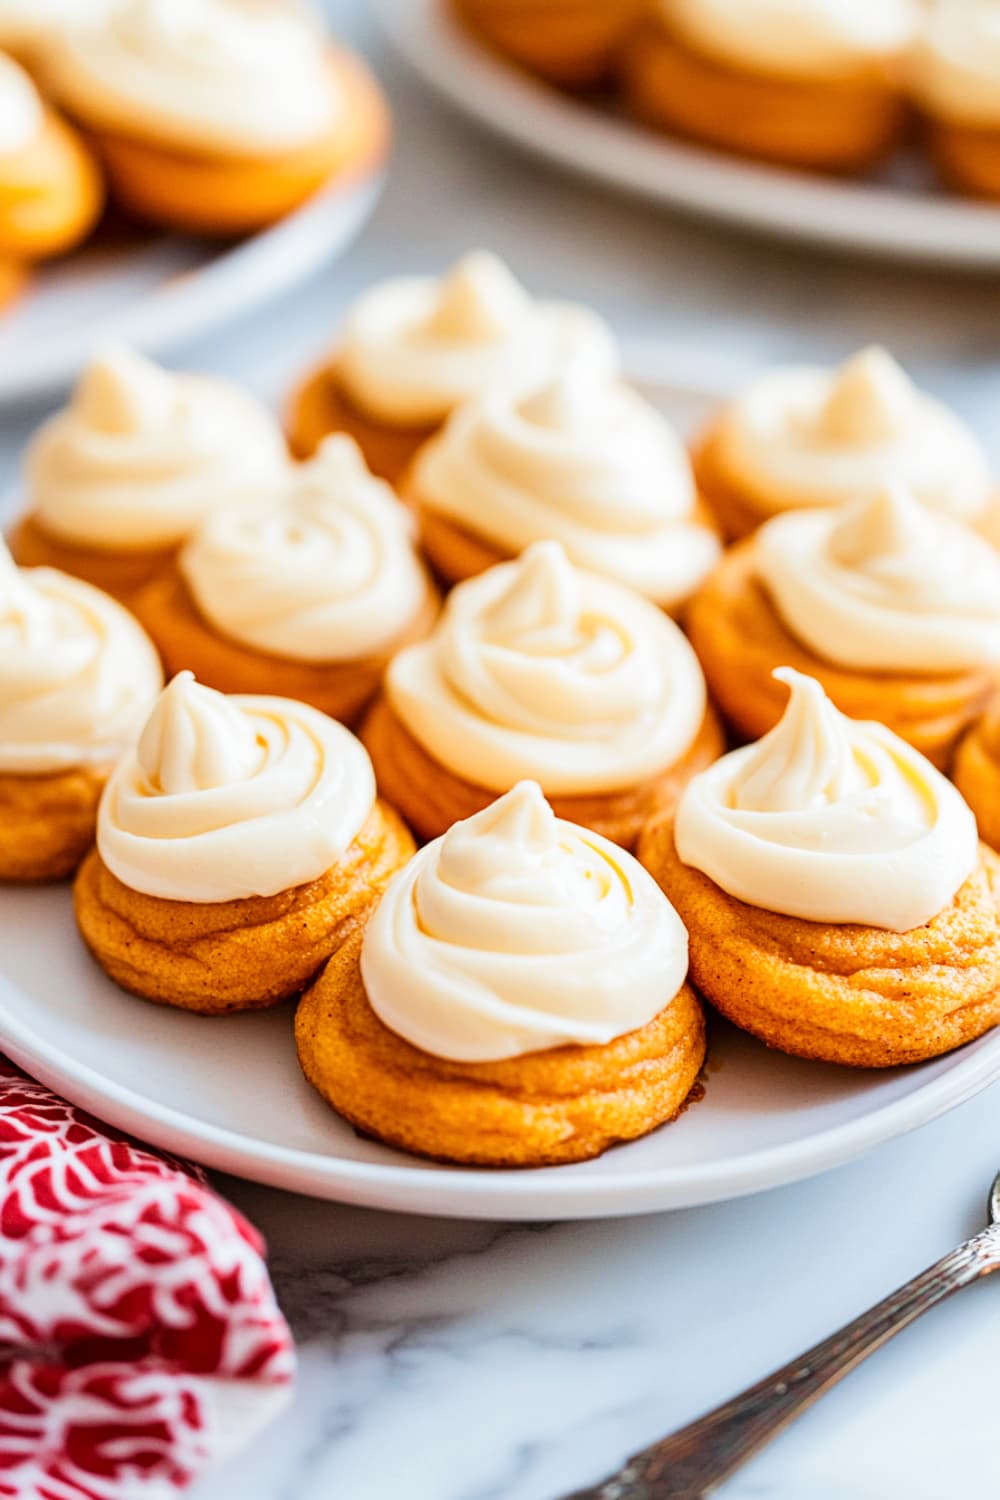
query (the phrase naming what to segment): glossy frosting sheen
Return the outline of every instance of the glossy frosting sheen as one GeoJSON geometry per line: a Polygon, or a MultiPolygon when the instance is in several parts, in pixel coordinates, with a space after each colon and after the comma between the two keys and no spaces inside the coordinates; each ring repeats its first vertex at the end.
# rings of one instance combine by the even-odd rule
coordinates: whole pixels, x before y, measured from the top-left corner
{"type": "Polygon", "coordinates": [[[258,650],[298,660],[319,662],[355,659],[382,651],[404,632],[428,600],[429,584],[411,542],[411,518],[388,486],[372,477],[352,439],[339,435],[327,439],[314,460],[291,471],[278,493],[213,510],[184,550],[179,563],[199,610],[223,633],[258,650]]]}
{"type": "Polygon", "coordinates": [[[64,28],[46,63],[58,92],[90,123],[197,150],[269,155],[299,148],[320,140],[335,126],[342,103],[314,26],[278,0],[111,0],[107,15],[91,24],[64,28]]]}
{"type": "Polygon", "coordinates": [[[579,362],[528,394],[498,387],[454,413],[441,434],[426,446],[416,461],[412,485],[422,504],[514,554],[544,537],[560,541],[573,563],[616,579],[668,608],[688,598],[717,560],[720,546],[713,532],[691,519],[695,501],[693,477],[685,450],[667,421],[635,392],[593,367],[579,362]]]}
{"type": "Polygon", "coordinates": [[[932,114],[964,126],[991,128],[1000,127],[1000,7],[992,0],[935,0],[913,59],[912,80],[917,97],[932,114]]]}
{"type": "Polygon", "coordinates": [[[24,149],[36,138],[43,125],[44,111],[39,94],[28,74],[10,58],[0,54],[0,162],[4,156],[12,155],[24,149]]]}
{"type": "Polygon", "coordinates": [[[454,589],[433,637],[396,655],[385,678],[389,701],[408,729],[436,760],[464,779],[501,792],[522,778],[538,779],[548,794],[602,792],[622,788],[664,771],[683,757],[696,737],[705,713],[706,695],[701,669],[687,640],[669,618],[637,594],[571,566],[557,543],[544,541],[530,548],[518,561],[498,566],[454,589]]]}
{"type": "Polygon", "coordinates": [[[871,347],[835,371],[809,367],[780,369],[766,375],[729,406],[722,419],[716,441],[717,459],[725,474],[765,512],[834,505],[881,491],[887,483],[902,482],[928,508],[970,520],[985,510],[990,491],[989,468],[984,454],[966,426],[939,402],[918,390],[886,351],[871,347]]]}
{"type": "Polygon", "coordinates": [[[901,54],[913,39],[917,11],[913,0],[656,0],[656,7],[668,25],[683,35],[692,45],[723,62],[783,76],[833,77],[852,72],[872,61],[901,54]]]}
{"type": "Polygon", "coordinates": [[[677,914],[651,878],[633,858],[605,839],[555,817],[536,783],[523,782],[491,806],[424,848],[392,881],[365,933],[361,971],[370,1003],[385,1025],[425,1052],[463,1062],[496,1061],[569,1044],[600,1045],[648,1023],[675,997],[687,972],[687,934],[677,914]]]}
{"type": "Polygon", "coordinates": [[[196,683],[190,672],[181,672],[166,688],[148,721],[136,749],[126,754],[113,772],[99,809],[97,841],[104,864],[128,887],[162,899],[206,903],[270,896],[319,878],[334,866],[356,837],[375,804],[374,775],[365,749],[344,727],[303,703],[274,697],[225,696],[196,683]]]}
{"type": "Polygon", "coordinates": [[[132,616],[111,598],[88,584],[49,568],[18,570],[0,541],[0,773],[42,774],[110,763],[135,739],[163,683],[158,659],[152,645],[132,616]]]}
{"type": "Polygon", "coordinates": [[[893,489],[835,511],[789,513],[769,520],[755,536],[756,570],[790,631],[820,656],[847,667],[877,671],[946,672],[1000,660],[1000,554],[982,537],[949,518],[928,512],[903,490],[893,489]]]}
{"type": "Polygon", "coordinates": [[[411,277],[387,281],[371,289],[356,302],[349,317],[337,361],[338,376],[355,404],[380,421],[414,427],[439,422],[460,403],[495,382],[529,383],[565,362],[583,361],[609,374],[618,366],[612,334],[596,314],[576,304],[535,302],[496,256],[482,251],[468,254],[440,279],[411,277]]]}
{"type": "Polygon", "coordinates": [[[783,667],[776,673],[792,690],[782,721],[759,742],[729,754],[687,785],[677,811],[675,834],[678,855],[737,899],[774,912],[823,923],[855,923],[900,932],[923,926],[945,908],[976,866],[978,844],[975,818],[955,788],[916,751],[880,724],[851,721],[835,710],[816,681],[783,667]]]}
{"type": "Polygon", "coordinates": [[[216,503],[282,475],[288,460],[284,440],[274,419],[253,397],[228,383],[205,376],[168,373],[135,353],[120,348],[96,359],[84,374],[69,405],[43,425],[30,446],[27,463],[32,511],[48,532],[78,546],[124,551],[156,550],[179,544],[216,503]]]}

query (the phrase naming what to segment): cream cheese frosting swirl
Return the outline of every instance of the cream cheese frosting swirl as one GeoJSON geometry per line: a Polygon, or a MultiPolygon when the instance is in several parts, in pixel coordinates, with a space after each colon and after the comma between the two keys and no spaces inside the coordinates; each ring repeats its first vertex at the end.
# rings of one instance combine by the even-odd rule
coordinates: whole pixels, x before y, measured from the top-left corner
{"type": "Polygon", "coordinates": [[[374,774],[366,750],[347,729],[304,703],[276,697],[227,696],[196,683],[191,672],[180,672],[164,690],[136,745],[114,769],[100,804],[97,833],[98,850],[107,868],[129,888],[163,899],[207,904],[273,895],[320,878],[337,863],[359,833],[375,802],[374,774]]]}
{"type": "Polygon", "coordinates": [[[987,540],[948,517],[928,512],[899,487],[835,511],[786,513],[767,522],[754,537],[757,573],[790,631],[818,655],[843,666],[865,670],[925,673],[957,671],[1000,660],[1000,555],[987,540]]]}
{"type": "Polygon", "coordinates": [[[538,779],[548,795],[612,791],[629,786],[670,768],[687,753],[701,726],[707,702],[704,680],[695,654],[677,626],[644,598],[595,575],[574,570],[557,542],[533,545],[518,561],[501,565],[458,586],[449,596],[440,622],[429,640],[403,650],[391,661],[385,682],[389,703],[409,731],[435,759],[457,775],[501,792],[522,778],[538,779]]]}
{"type": "Polygon", "coordinates": [[[428,1054],[463,1062],[496,1061],[567,1045],[599,1046],[647,1024],[671,1002],[685,980],[688,958],[687,934],[679,917],[651,877],[631,856],[601,837],[555,817],[536,783],[523,782],[489,807],[426,846],[390,883],[365,933],[360,967],[369,1003],[386,1026],[428,1054]]]}
{"type": "Polygon", "coordinates": [[[989,129],[1000,127],[1000,9],[994,0],[938,0],[932,4],[913,55],[910,80],[917,99],[929,113],[960,126],[989,129]]]}
{"type": "Polygon", "coordinates": [[[337,359],[337,374],[352,402],[376,419],[391,425],[420,426],[440,422],[459,404],[496,382],[527,383],[564,364],[580,360],[610,374],[617,368],[617,352],[610,330],[594,312],[574,303],[533,301],[498,257],[483,251],[469,253],[439,279],[424,277],[400,278],[380,283],[359,298],[349,315],[337,359]]]}
{"type": "Polygon", "coordinates": [[[823,923],[853,923],[900,932],[923,926],[944,909],[973,871],[978,855],[977,822],[957,790],[920,754],[882,725],[849,720],[834,708],[816,681],[784,667],[774,674],[789,685],[792,694],[782,721],[759,742],[731,753],[687,784],[674,823],[678,856],[740,901],[778,913],[823,923]]]}
{"type": "Polygon", "coordinates": [[[97,358],[84,373],[69,405],[40,427],[28,450],[27,468],[31,505],[35,520],[52,535],[79,546],[123,552],[152,551],[179,545],[214,505],[281,476],[289,460],[279,425],[255,398],[231,384],[208,376],[170,373],[127,349],[114,349],[97,358]]]}
{"type": "Polygon", "coordinates": [[[87,24],[64,27],[52,43],[45,68],[58,94],[90,124],[197,151],[269,156],[306,147],[325,137],[335,126],[344,105],[313,23],[278,0],[111,0],[105,15],[87,24]]]}
{"type": "Polygon", "coordinates": [[[326,439],[313,460],[290,471],[280,493],[238,502],[213,510],[180,555],[180,567],[199,611],[222,633],[260,651],[301,661],[330,662],[361,658],[385,651],[409,626],[427,603],[431,586],[413,548],[411,517],[387,485],[371,476],[354,441],[340,434],[326,439]]]}
{"type": "Polygon", "coordinates": [[[109,0],[0,0],[0,47],[34,54],[39,45],[50,42],[66,28],[94,22],[107,11],[109,0]]]}
{"type": "Polygon", "coordinates": [[[719,557],[719,540],[708,527],[694,520],[695,488],[688,455],[667,420],[635,392],[594,367],[578,362],[528,394],[500,386],[460,408],[417,458],[411,484],[422,505],[513,554],[546,537],[560,542],[573,562],[632,587],[666,608],[679,606],[699,585],[719,557]]]}
{"type": "Polygon", "coordinates": [[[751,497],[762,512],[830,506],[876,493],[893,481],[905,484],[926,507],[970,521],[985,509],[991,492],[987,458],[969,429],[941,403],[917,389],[887,351],[869,347],[835,371],[812,367],[778,369],[762,377],[726,409],[716,433],[715,452],[724,475],[751,497]]]}
{"type": "Polygon", "coordinates": [[[828,79],[854,74],[880,62],[902,56],[913,39],[919,10],[913,0],[783,0],[656,0],[655,10],[667,25],[694,47],[723,63],[781,77],[828,79]]]}
{"type": "Polygon", "coordinates": [[[38,91],[28,74],[12,59],[0,54],[0,158],[13,155],[30,146],[42,130],[44,119],[44,108],[38,91]]]}
{"type": "Polygon", "coordinates": [[[44,774],[112,763],[136,737],[162,685],[160,663],[153,646],[137,622],[123,607],[95,587],[50,568],[19,570],[0,541],[0,773],[44,774]]]}

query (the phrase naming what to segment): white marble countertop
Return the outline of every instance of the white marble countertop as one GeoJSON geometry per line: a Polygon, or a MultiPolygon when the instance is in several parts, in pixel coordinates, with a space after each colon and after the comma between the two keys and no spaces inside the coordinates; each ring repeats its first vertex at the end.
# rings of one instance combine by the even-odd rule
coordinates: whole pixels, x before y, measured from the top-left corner
{"type": "MultiPolygon", "coordinates": [[[[276,1285],[298,1335],[301,1370],[294,1407],[244,1454],[197,1489],[203,1500],[549,1500],[602,1476],[628,1454],[738,1390],[872,1302],[980,1225],[988,1183],[1000,1164],[1000,1088],[863,1162],[820,1179],[728,1206],[620,1222],[534,1228],[442,1223],[340,1209],[225,1179],[219,1183],[270,1239],[276,1285]]],[[[400,268],[435,267],[474,244],[494,246],[536,290],[583,296],[601,307],[625,337],[670,341],[725,371],[737,371],[773,357],[832,357],[877,338],[893,346],[919,377],[961,407],[1000,455],[1000,283],[845,261],[699,228],[528,163],[431,100],[385,52],[358,0],[336,0],[341,27],[370,50],[393,96],[401,129],[390,188],[363,239],[323,280],[252,322],[186,354],[189,362],[244,376],[270,395],[330,337],[347,297],[369,280],[400,268]]],[[[985,1284],[938,1311],[860,1371],[722,1492],[731,1500],[933,1500],[997,1492],[996,1406],[1000,1289],[985,1284]]],[[[0,416],[0,492],[7,488],[34,412],[0,416]]]]}

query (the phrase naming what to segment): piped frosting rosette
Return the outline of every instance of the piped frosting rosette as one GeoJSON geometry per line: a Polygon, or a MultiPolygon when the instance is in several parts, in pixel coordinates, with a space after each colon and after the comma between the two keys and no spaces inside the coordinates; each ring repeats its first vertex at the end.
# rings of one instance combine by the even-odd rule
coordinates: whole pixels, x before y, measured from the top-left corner
{"type": "Polygon", "coordinates": [[[870,347],[834,371],[813,367],[780,368],[764,376],[727,407],[716,432],[713,452],[724,476],[748,495],[763,514],[792,509],[835,506],[857,498],[871,498],[892,483],[902,483],[925,507],[960,519],[973,520],[985,510],[990,496],[990,476],[986,457],[969,429],[940,402],[918,390],[886,351],[870,347]]]}
{"type": "Polygon", "coordinates": [[[314,460],[290,470],[274,492],[214,509],[182,552],[179,565],[200,612],[222,633],[257,650],[297,660],[315,662],[357,659],[384,651],[404,632],[425,605],[431,588],[413,547],[411,517],[387,485],[371,476],[353,440],[339,435],[326,439],[314,460]]]}
{"type": "Polygon", "coordinates": [[[278,478],[288,462],[284,440],[275,421],[257,399],[224,381],[205,376],[169,373],[132,351],[120,348],[103,353],[86,370],[69,405],[43,425],[30,446],[27,465],[32,512],[36,521],[53,536],[81,547],[124,552],[165,549],[180,544],[214,505],[278,478]]]}
{"type": "Polygon", "coordinates": [[[196,683],[191,672],[180,672],[163,692],[135,748],[124,756],[113,772],[100,804],[97,840],[101,857],[114,876],[131,889],[167,900],[210,903],[273,895],[318,878],[334,866],[359,833],[375,803],[375,778],[366,751],[347,729],[306,704],[280,698],[224,695],[196,683]]]}
{"type": "Polygon", "coordinates": [[[902,933],[924,925],[947,906],[976,866],[978,843],[975,819],[959,793],[925,758],[880,724],[850,721],[833,707],[816,681],[784,667],[774,674],[789,685],[791,696],[783,719],[761,741],[729,754],[691,781],[681,797],[674,826],[678,856],[739,900],[781,914],[824,923],[856,923],[902,933]]]}
{"type": "Polygon", "coordinates": [[[385,1025],[428,1054],[465,1062],[500,1060],[569,1044],[600,1045],[650,1022],[679,991],[687,971],[687,934],[678,916],[648,873],[616,845],[555,817],[536,784],[524,781],[492,805],[425,847],[392,881],[366,931],[361,963],[368,1000],[385,1025]]]}
{"type": "Polygon", "coordinates": [[[417,426],[439,422],[458,405],[496,382],[523,385],[563,365],[580,361],[610,375],[617,367],[617,353],[611,332],[597,315],[579,304],[534,301],[496,256],[482,251],[467,254],[441,278],[407,277],[380,283],[357,300],[348,319],[338,359],[338,374],[354,403],[375,418],[390,425],[417,426]]]}
{"type": "Polygon", "coordinates": [[[719,557],[719,543],[713,531],[694,519],[695,487],[686,451],[669,423],[637,393],[590,364],[569,364],[546,384],[526,394],[511,387],[498,387],[456,411],[441,434],[424,448],[414,467],[413,488],[422,505],[514,555],[539,539],[559,540],[574,563],[611,577],[669,608],[691,595],[719,557]]]}
{"type": "Polygon", "coordinates": [[[335,127],[343,106],[314,23],[294,6],[273,0],[112,0],[82,24],[66,25],[52,35],[45,68],[58,94],[92,125],[198,151],[270,156],[301,148],[323,138],[335,127]]]}
{"type": "Polygon", "coordinates": [[[100,766],[115,760],[138,734],[163,683],[159,661],[150,641],[132,616],[112,599],[90,585],[49,568],[18,570],[0,541],[0,773],[46,774],[84,766],[100,766]]]}
{"type": "Polygon", "coordinates": [[[1000,660],[1000,554],[983,538],[949,517],[930,513],[896,485],[837,511],[789,513],[769,520],[754,537],[756,570],[789,630],[820,657],[859,670],[929,673],[956,671],[1000,660]]]}
{"type": "Polygon", "coordinates": [[[885,58],[901,55],[912,41],[918,17],[916,0],[881,0],[873,5],[864,0],[757,0],[657,0],[654,9],[670,27],[705,54],[737,68],[759,70],[764,76],[826,79],[852,75],[885,58]]]}
{"type": "Polygon", "coordinates": [[[557,542],[541,542],[516,561],[496,567],[454,589],[432,637],[397,654],[385,678],[388,701],[408,730],[436,760],[459,776],[500,792],[523,778],[538,779],[549,795],[610,791],[631,785],[675,765],[693,744],[705,715],[706,691],[697,657],[678,627],[649,601],[611,581],[574,569],[557,542]]]}

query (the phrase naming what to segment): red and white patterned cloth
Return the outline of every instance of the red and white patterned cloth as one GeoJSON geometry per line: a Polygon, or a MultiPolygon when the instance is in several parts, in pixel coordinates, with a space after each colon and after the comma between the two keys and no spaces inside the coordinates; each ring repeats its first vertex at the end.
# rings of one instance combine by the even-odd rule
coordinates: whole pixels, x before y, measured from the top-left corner
{"type": "Polygon", "coordinates": [[[290,1332],[276,1304],[256,1232],[188,1167],[152,1154],[65,1103],[0,1058],[0,1496],[5,1500],[159,1500],[177,1493],[273,1415],[287,1399],[295,1365],[290,1332]]]}

